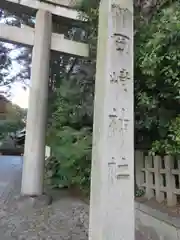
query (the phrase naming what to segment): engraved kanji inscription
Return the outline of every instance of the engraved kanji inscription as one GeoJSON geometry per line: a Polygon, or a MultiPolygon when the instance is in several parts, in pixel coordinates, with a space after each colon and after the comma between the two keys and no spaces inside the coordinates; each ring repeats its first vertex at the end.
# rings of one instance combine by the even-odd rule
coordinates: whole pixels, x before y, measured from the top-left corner
{"type": "Polygon", "coordinates": [[[129,23],[130,15],[132,15],[130,11],[126,8],[121,8],[119,4],[112,4],[112,8],[111,9],[112,13],[113,27],[115,31],[116,29],[116,32],[120,32],[121,30],[126,28],[127,27],[129,23]]]}
{"type": "Polygon", "coordinates": [[[117,120],[118,116],[114,113],[115,114],[109,114],[109,119],[110,119],[109,123],[110,121],[109,126],[108,137],[112,138],[110,137],[115,137],[116,134],[118,130],[117,120]]]}
{"type": "Polygon", "coordinates": [[[120,156],[119,165],[117,166],[128,166],[128,161],[126,157],[124,156],[120,156]]]}
{"type": "Polygon", "coordinates": [[[111,138],[115,138],[117,142],[118,140],[119,142],[119,147],[122,147],[124,144],[125,139],[125,135],[128,130],[129,123],[130,121],[129,119],[125,117],[125,110],[123,107],[120,112],[120,115],[114,107],[113,110],[111,114],[109,114],[109,122],[108,137],[111,138]]]}
{"type": "MultiPolygon", "coordinates": [[[[115,177],[117,180],[123,178],[128,178],[130,175],[128,167],[128,164],[126,163],[120,163],[120,165],[114,157],[112,157],[112,161],[108,162],[109,174],[109,179],[111,183],[115,183],[114,182],[115,177]]],[[[120,157],[123,158],[125,157],[120,157]]]]}
{"type": "Polygon", "coordinates": [[[110,184],[114,184],[114,183],[116,176],[115,177],[116,173],[115,175],[116,171],[116,162],[113,160],[115,160],[113,156],[112,159],[112,161],[108,163],[108,176],[109,182],[110,184]]]}
{"type": "Polygon", "coordinates": [[[120,131],[122,132],[126,132],[128,129],[128,125],[130,120],[128,119],[119,118],[120,126],[120,131]]]}
{"type": "Polygon", "coordinates": [[[128,178],[130,175],[128,167],[128,164],[123,164],[125,165],[118,165],[117,167],[117,171],[116,175],[117,179],[126,178],[128,178]]]}
{"type": "Polygon", "coordinates": [[[122,83],[123,82],[130,80],[130,76],[128,71],[125,69],[121,69],[120,72],[119,79],[122,83]]]}
{"type": "Polygon", "coordinates": [[[127,54],[129,53],[130,43],[130,38],[127,36],[123,34],[119,33],[114,33],[116,34],[112,34],[114,35],[111,37],[115,39],[115,44],[116,50],[122,53],[125,52],[127,54]]]}
{"type": "Polygon", "coordinates": [[[131,79],[130,76],[129,72],[125,69],[123,69],[125,68],[121,69],[118,73],[114,72],[113,71],[110,75],[110,83],[115,84],[113,83],[118,84],[123,88],[123,89],[126,93],[128,90],[128,81],[131,79]]]}

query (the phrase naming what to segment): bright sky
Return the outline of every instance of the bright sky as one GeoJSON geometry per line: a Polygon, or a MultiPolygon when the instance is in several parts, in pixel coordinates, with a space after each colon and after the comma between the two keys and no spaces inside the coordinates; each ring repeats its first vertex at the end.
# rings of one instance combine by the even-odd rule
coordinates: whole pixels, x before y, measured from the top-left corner
{"type": "Polygon", "coordinates": [[[11,91],[11,96],[12,94],[11,98],[13,103],[18,105],[22,108],[28,108],[28,101],[29,93],[29,89],[25,90],[22,88],[22,84],[18,83],[14,83],[11,91]]]}
{"type": "MultiPolygon", "coordinates": [[[[21,82],[15,82],[14,84],[13,82],[10,92],[11,97],[10,98],[13,103],[18,105],[23,108],[28,108],[28,101],[29,93],[29,89],[24,90],[23,85],[21,82]]],[[[12,64],[12,73],[10,74],[14,75],[20,71],[21,67],[16,61],[13,61],[12,64]]],[[[12,51],[11,56],[13,58],[17,55],[17,51],[12,51]]]]}
{"type": "MultiPolygon", "coordinates": [[[[28,101],[29,93],[29,89],[25,90],[23,87],[23,84],[19,83],[15,83],[11,85],[13,86],[12,87],[10,92],[11,96],[11,100],[13,103],[18,105],[23,108],[28,108],[28,101]]],[[[12,63],[13,65],[11,74],[14,75],[20,71],[21,67],[17,62],[13,61],[12,63]]],[[[13,58],[17,55],[17,51],[12,51],[11,56],[13,58]]],[[[11,44],[7,44],[9,47],[13,49],[13,45],[11,44]]],[[[4,19],[2,19],[1,18],[0,23],[3,23],[4,21],[4,19]]],[[[3,88],[0,89],[0,90],[2,89],[3,91],[3,88]]]]}
{"type": "MultiPolygon", "coordinates": [[[[26,91],[23,87],[23,84],[19,82],[15,82],[12,86],[11,91],[11,99],[13,103],[18,105],[23,108],[28,108],[28,101],[29,93],[29,89],[26,89],[26,91]]],[[[17,62],[13,61],[13,71],[14,73],[19,72],[21,67],[17,62]]]]}

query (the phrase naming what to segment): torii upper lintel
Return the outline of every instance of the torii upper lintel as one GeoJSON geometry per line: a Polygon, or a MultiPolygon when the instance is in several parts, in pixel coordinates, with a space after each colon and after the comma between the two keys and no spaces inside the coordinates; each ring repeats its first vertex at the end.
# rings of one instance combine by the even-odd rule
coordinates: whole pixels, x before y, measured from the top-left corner
{"type": "Polygon", "coordinates": [[[17,12],[21,11],[24,13],[34,13],[39,9],[51,12],[54,15],[78,21],[83,21],[80,17],[80,12],[74,9],[72,9],[82,1],[80,0],[32,0],[1,0],[0,3],[0,7],[4,8],[17,13],[17,12]]]}

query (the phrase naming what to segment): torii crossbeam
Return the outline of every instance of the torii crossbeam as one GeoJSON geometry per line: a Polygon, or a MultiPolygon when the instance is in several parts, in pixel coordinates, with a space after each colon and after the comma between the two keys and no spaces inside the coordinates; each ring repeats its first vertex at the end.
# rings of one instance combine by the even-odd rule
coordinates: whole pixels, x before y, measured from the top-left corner
{"type": "Polygon", "coordinates": [[[24,13],[32,13],[40,9],[46,11],[50,12],[54,15],[55,15],[79,21],[80,20],[79,16],[79,12],[73,9],[72,8],[76,6],[82,0],[1,0],[0,5],[0,7],[5,8],[6,8],[12,12],[18,12],[20,11],[24,13]]]}

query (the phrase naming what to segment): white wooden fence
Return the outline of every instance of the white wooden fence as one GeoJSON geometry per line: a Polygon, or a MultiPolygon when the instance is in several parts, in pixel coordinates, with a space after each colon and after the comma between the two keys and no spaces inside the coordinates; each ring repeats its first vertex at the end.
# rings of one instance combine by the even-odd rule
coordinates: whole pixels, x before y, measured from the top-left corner
{"type": "Polygon", "coordinates": [[[138,187],[144,189],[145,193],[145,197],[149,199],[154,198],[159,202],[166,201],[168,206],[172,206],[176,205],[178,200],[180,197],[180,158],[174,158],[171,156],[163,156],[165,157],[157,156],[149,156],[141,151],[136,151],[135,154],[136,177],[136,183],[138,187]]]}

